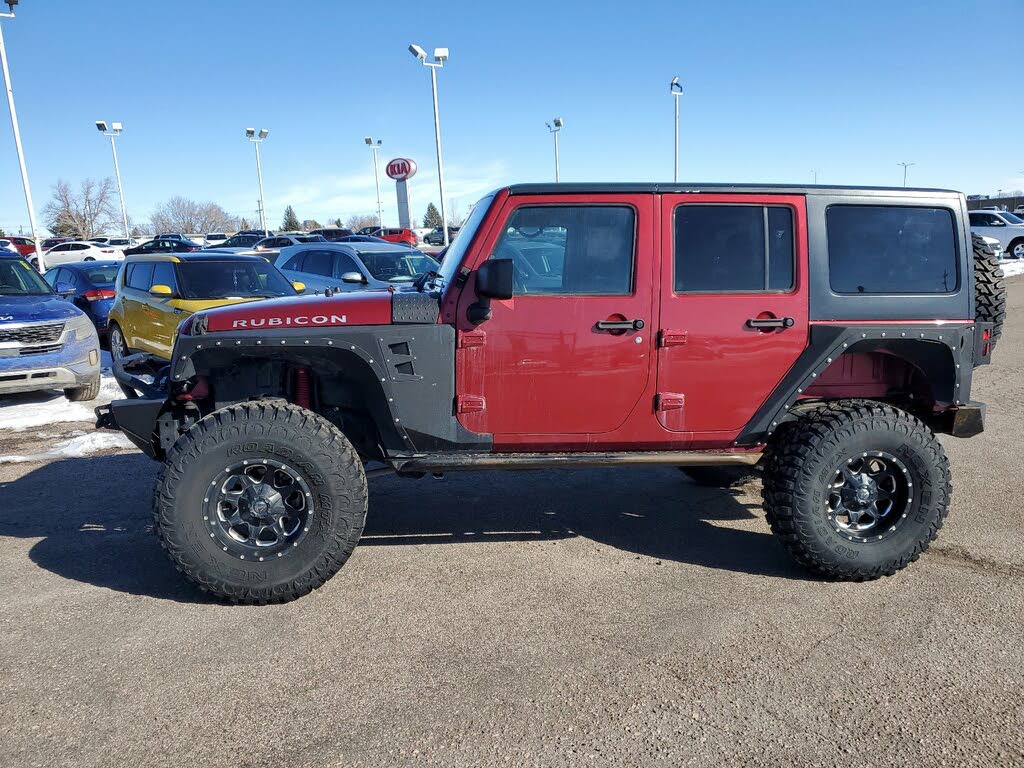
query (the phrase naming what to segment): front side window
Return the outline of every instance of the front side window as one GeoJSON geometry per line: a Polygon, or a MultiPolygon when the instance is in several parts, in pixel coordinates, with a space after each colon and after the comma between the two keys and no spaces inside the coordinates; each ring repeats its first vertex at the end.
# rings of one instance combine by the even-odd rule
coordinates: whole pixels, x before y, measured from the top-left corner
{"type": "Polygon", "coordinates": [[[150,286],[157,285],[164,285],[169,286],[173,292],[176,287],[175,274],[173,264],[166,262],[162,262],[155,265],[152,276],[150,286]]]}
{"type": "Polygon", "coordinates": [[[333,273],[333,269],[334,253],[326,250],[313,250],[305,252],[301,271],[312,274],[331,277],[333,273]]]}
{"type": "Polygon", "coordinates": [[[492,259],[511,258],[515,268],[515,295],[629,295],[633,289],[636,215],[632,207],[604,205],[570,205],[566,206],[524,206],[516,209],[509,218],[491,256],[492,259]]]}
{"type": "Polygon", "coordinates": [[[126,276],[126,285],[130,288],[144,291],[148,291],[151,285],[151,279],[154,264],[150,263],[141,262],[129,265],[126,276]]]}
{"type": "Polygon", "coordinates": [[[836,205],[826,210],[827,237],[831,288],[834,292],[844,294],[934,294],[955,292],[959,286],[957,235],[955,219],[951,210],[944,208],[836,205]]]}
{"type": "Polygon", "coordinates": [[[676,207],[674,214],[673,287],[675,292],[718,292],[741,293],[790,291],[794,285],[795,240],[792,208],[782,206],[685,204],[676,207]]]}

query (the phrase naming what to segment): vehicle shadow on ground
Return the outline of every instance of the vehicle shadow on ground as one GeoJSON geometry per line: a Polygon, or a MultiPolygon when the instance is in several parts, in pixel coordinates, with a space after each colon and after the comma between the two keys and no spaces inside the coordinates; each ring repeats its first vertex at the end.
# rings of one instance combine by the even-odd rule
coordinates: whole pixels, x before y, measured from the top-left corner
{"type": "Polygon", "coordinates": [[[762,518],[759,480],[744,488],[706,488],[694,484],[675,468],[650,468],[452,473],[439,482],[426,478],[418,481],[386,476],[371,480],[370,511],[360,546],[383,546],[399,544],[432,545],[487,541],[551,540],[580,536],[643,556],[757,575],[803,580],[810,577],[790,560],[762,518]],[[753,521],[758,530],[730,526],[730,521],[753,521]]]}
{"type": "MultiPolygon", "coordinates": [[[[672,468],[645,469],[461,473],[440,481],[380,477],[370,480],[370,512],[361,546],[452,544],[457,542],[554,540],[582,536],[637,555],[771,577],[804,579],[805,573],[793,565],[761,520],[757,531],[729,526],[729,521],[748,521],[761,515],[759,506],[738,490],[701,488],[672,468]]],[[[178,574],[151,533],[150,501],[157,465],[138,453],[59,460],[34,469],[15,481],[0,483],[0,536],[41,539],[30,550],[30,558],[42,568],[68,579],[128,593],[184,602],[212,601],[178,574]]]]}

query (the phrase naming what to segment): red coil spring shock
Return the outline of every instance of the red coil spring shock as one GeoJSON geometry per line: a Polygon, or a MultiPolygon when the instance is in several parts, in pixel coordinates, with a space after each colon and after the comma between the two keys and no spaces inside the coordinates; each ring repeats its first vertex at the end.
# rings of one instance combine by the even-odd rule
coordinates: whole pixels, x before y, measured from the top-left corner
{"type": "Polygon", "coordinates": [[[309,372],[307,368],[295,368],[294,385],[294,393],[293,400],[295,404],[307,409],[311,408],[311,390],[309,372]]]}

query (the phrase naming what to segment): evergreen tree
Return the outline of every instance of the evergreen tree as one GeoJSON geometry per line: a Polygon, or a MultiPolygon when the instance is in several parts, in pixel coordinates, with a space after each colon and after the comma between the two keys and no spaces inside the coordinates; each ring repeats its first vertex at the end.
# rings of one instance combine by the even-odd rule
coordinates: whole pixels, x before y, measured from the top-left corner
{"type": "Polygon", "coordinates": [[[296,231],[301,229],[301,224],[292,206],[288,205],[286,208],[280,230],[283,231],[296,231]]]}
{"type": "Polygon", "coordinates": [[[442,220],[441,215],[436,206],[432,203],[429,203],[423,219],[423,227],[438,227],[442,226],[442,220]]]}

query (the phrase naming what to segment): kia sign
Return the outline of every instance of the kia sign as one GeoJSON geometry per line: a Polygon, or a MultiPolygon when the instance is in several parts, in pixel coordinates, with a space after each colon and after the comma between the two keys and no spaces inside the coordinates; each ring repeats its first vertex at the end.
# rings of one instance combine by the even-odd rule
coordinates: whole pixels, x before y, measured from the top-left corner
{"type": "Polygon", "coordinates": [[[396,181],[401,181],[408,180],[416,174],[417,169],[417,165],[414,160],[403,158],[396,158],[389,162],[386,167],[386,172],[387,176],[396,181]]]}

